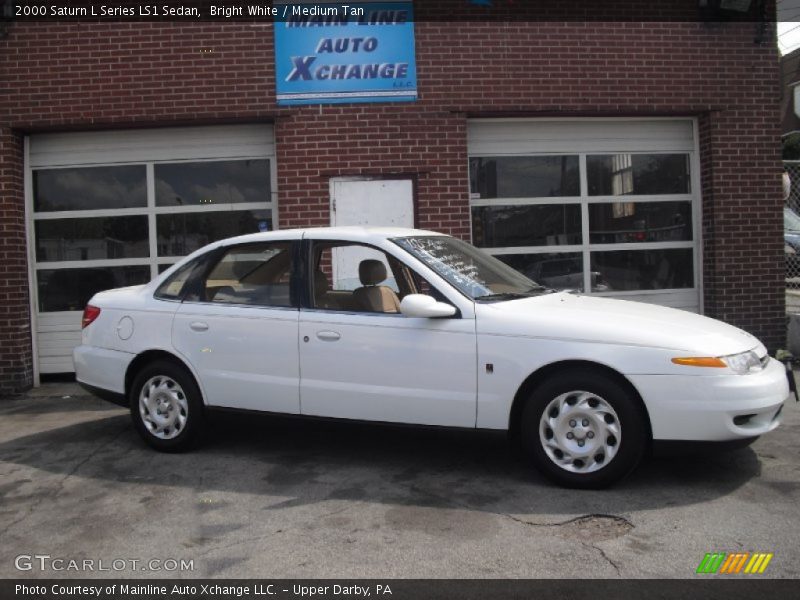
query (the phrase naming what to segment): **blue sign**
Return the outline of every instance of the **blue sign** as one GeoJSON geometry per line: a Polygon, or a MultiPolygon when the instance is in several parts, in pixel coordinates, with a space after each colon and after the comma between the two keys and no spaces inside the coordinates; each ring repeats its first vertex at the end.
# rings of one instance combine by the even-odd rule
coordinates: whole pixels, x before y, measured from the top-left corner
{"type": "Polygon", "coordinates": [[[285,15],[275,22],[276,97],[278,105],[316,104],[365,102],[413,101],[417,99],[417,90],[413,10],[411,2],[352,2],[347,4],[287,4],[278,6],[278,15],[285,15]]]}

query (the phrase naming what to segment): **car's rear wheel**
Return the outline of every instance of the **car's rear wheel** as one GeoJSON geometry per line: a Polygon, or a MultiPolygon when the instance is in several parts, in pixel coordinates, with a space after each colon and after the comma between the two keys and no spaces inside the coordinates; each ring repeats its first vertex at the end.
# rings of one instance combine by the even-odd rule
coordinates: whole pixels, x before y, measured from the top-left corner
{"type": "Polygon", "coordinates": [[[521,432],[523,445],[535,465],[552,480],[561,485],[578,488],[600,488],[608,486],[629,474],[640,463],[648,441],[648,430],[643,408],[634,394],[618,381],[602,372],[590,368],[560,372],[534,389],[527,401],[522,414],[521,432]]]}
{"type": "Polygon", "coordinates": [[[169,361],[159,360],[145,366],[134,378],[129,395],[131,415],[135,427],[144,441],[157,450],[167,452],[180,452],[188,450],[197,444],[203,432],[205,424],[204,408],[199,390],[193,377],[184,367],[169,361]]]}

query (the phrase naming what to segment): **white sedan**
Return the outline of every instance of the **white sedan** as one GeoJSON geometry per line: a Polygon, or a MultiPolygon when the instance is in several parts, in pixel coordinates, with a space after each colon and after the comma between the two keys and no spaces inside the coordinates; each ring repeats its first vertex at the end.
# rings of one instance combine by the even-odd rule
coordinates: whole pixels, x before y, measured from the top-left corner
{"type": "Polygon", "coordinates": [[[719,321],[676,309],[548,290],[467,243],[442,234],[412,229],[332,228],[259,233],[216,242],[192,254],[148,284],[97,293],[84,310],[82,344],[73,351],[77,380],[97,395],[129,406],[135,427],[148,444],[161,451],[184,451],[199,441],[211,410],[217,408],[431,426],[507,430],[519,437],[533,463],[558,484],[576,487],[603,487],[630,473],[653,445],[670,442],[748,442],[778,426],[781,409],[789,393],[785,369],[754,336],[719,321]]]}

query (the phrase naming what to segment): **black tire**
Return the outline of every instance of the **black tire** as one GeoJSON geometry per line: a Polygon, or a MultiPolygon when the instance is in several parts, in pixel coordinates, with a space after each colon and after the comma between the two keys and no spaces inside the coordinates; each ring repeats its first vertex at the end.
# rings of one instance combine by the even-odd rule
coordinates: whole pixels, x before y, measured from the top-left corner
{"type": "Polygon", "coordinates": [[[183,366],[169,360],[157,360],[145,366],[136,374],[129,392],[129,403],[132,420],[135,428],[144,441],[157,451],[175,453],[190,450],[198,444],[205,430],[205,412],[200,391],[193,377],[183,366]],[[167,389],[171,389],[175,399],[169,412],[165,413],[165,419],[170,418],[177,411],[186,417],[182,425],[176,425],[174,431],[167,427],[162,433],[166,438],[150,430],[155,424],[152,420],[152,414],[144,411],[140,405],[140,397],[144,387],[155,378],[163,378],[163,382],[167,389]],[[180,386],[171,388],[166,384],[171,381],[180,386]]]}
{"type": "MultiPolygon", "coordinates": [[[[542,473],[557,484],[570,488],[597,489],[606,487],[621,480],[635,469],[642,459],[649,442],[649,432],[646,415],[639,399],[625,386],[602,371],[589,368],[584,368],[558,372],[535,388],[528,398],[522,412],[520,428],[522,446],[529,458],[542,473]],[[550,405],[549,416],[558,419],[558,411],[550,404],[565,393],[566,402],[588,396],[568,395],[575,391],[589,392],[599,398],[612,408],[617,416],[607,415],[612,424],[618,420],[619,443],[616,445],[616,437],[603,430],[602,422],[598,427],[592,427],[596,421],[589,419],[590,427],[574,434],[572,429],[567,434],[586,445],[595,444],[597,453],[587,461],[578,456],[568,468],[580,468],[588,464],[594,471],[574,472],[555,463],[556,458],[551,458],[542,439],[552,435],[555,442],[564,441],[542,419],[545,411],[550,405]],[[615,453],[611,459],[604,461],[603,450],[615,453]],[[591,429],[592,439],[585,438],[591,429]],[[605,442],[600,441],[603,436],[607,436],[605,442]]],[[[563,411],[563,427],[570,427],[565,422],[569,413],[563,411]]],[[[587,402],[598,402],[593,396],[587,402]]],[[[551,454],[560,451],[550,449],[551,454]]],[[[561,455],[569,457],[569,452],[561,455]]]]}

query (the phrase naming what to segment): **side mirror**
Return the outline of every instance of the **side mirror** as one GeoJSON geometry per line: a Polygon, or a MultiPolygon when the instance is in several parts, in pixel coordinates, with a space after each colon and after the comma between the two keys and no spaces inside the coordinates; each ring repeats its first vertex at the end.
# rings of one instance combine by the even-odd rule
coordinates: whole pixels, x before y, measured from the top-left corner
{"type": "Polygon", "coordinates": [[[400,310],[402,314],[408,317],[419,317],[426,318],[449,317],[456,314],[456,308],[448,304],[436,301],[433,297],[422,294],[409,294],[403,298],[400,304],[400,310]]]}

